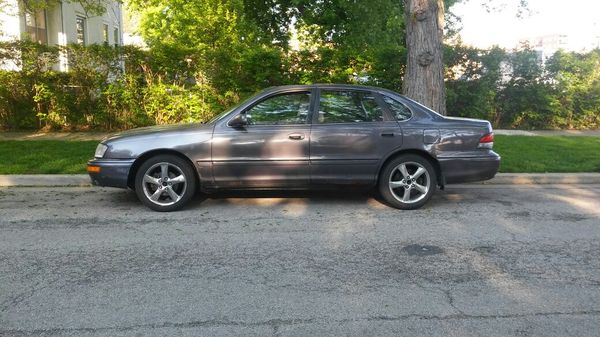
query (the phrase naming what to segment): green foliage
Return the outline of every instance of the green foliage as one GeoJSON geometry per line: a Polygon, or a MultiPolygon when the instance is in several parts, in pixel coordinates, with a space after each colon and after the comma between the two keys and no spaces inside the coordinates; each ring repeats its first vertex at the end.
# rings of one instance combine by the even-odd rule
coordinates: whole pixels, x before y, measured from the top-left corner
{"type": "Polygon", "coordinates": [[[245,91],[254,91],[257,86],[281,84],[279,76],[273,76],[273,72],[282,73],[278,66],[281,61],[280,51],[271,46],[272,36],[264,32],[246,16],[244,2],[241,0],[217,1],[153,0],[151,1],[132,1],[132,6],[142,12],[141,32],[147,43],[159,55],[164,55],[166,59],[173,59],[177,62],[185,61],[181,66],[187,67],[188,73],[182,73],[181,79],[200,77],[202,82],[215,88],[220,92],[234,91],[239,93],[245,91]],[[248,68],[257,72],[259,78],[254,78],[257,82],[248,77],[248,68]]]}
{"type": "Polygon", "coordinates": [[[45,46],[27,41],[19,41],[12,43],[0,43],[0,63],[4,65],[21,68],[21,72],[0,71],[0,116],[3,125],[12,128],[33,128],[41,126],[36,115],[44,113],[45,106],[42,101],[42,97],[49,97],[48,86],[41,85],[51,78],[49,71],[58,59],[58,49],[45,46]],[[29,115],[11,112],[17,109],[33,112],[29,115]]]}
{"type": "MultiPolygon", "coordinates": [[[[111,2],[107,0],[71,0],[67,2],[74,2],[80,4],[87,16],[93,16],[102,15],[106,10],[106,5],[111,2]]],[[[49,9],[53,8],[61,3],[61,0],[19,0],[22,6],[22,10],[27,12],[32,13],[38,10],[49,9]]],[[[2,0],[0,0],[0,5],[2,4],[2,0]]]]}
{"type": "Polygon", "coordinates": [[[535,51],[531,50],[527,45],[521,50],[517,50],[507,56],[507,65],[510,70],[510,79],[505,83],[505,87],[500,93],[499,111],[495,121],[497,125],[509,125],[515,127],[536,128],[544,128],[550,125],[547,117],[551,116],[553,112],[551,102],[551,86],[544,80],[543,73],[544,70],[541,61],[535,51]]]}
{"type": "Polygon", "coordinates": [[[306,0],[298,2],[298,29],[307,32],[306,39],[314,44],[328,44],[338,47],[351,49],[363,55],[369,53],[369,49],[375,47],[403,45],[404,36],[403,13],[402,1],[392,0],[366,1],[344,0],[334,0],[314,1],[306,0]]]}
{"type": "Polygon", "coordinates": [[[192,122],[196,121],[205,122],[211,119],[213,115],[211,102],[204,99],[204,93],[203,88],[195,87],[189,90],[180,85],[159,83],[148,87],[144,91],[142,105],[145,112],[148,117],[153,119],[153,124],[167,124],[173,121],[182,122],[192,122]]]}
{"type": "Polygon", "coordinates": [[[400,80],[404,55],[403,40],[403,15],[401,1],[383,0],[374,2],[342,0],[330,0],[319,2],[300,0],[274,0],[270,1],[254,0],[200,1],[192,2],[180,0],[134,0],[131,5],[142,13],[141,33],[152,50],[166,50],[173,60],[188,59],[190,67],[202,75],[204,81],[220,92],[235,92],[242,98],[264,87],[292,83],[336,82],[377,84],[397,90],[401,87],[400,80]],[[296,31],[297,47],[291,49],[289,42],[292,37],[292,31],[296,31]]]}
{"type": "Polygon", "coordinates": [[[107,129],[119,128],[127,129],[142,126],[148,126],[153,124],[152,118],[145,112],[141,103],[144,96],[144,88],[138,74],[127,73],[116,81],[109,83],[102,92],[102,96],[105,98],[104,116],[107,129]]]}
{"type": "Polygon", "coordinates": [[[569,53],[562,51],[555,53],[547,62],[548,79],[553,85],[553,105],[555,112],[552,117],[552,123],[559,127],[566,128],[573,128],[583,124],[590,128],[600,128],[600,48],[585,54],[569,53]]]}
{"type": "Polygon", "coordinates": [[[503,49],[493,48],[489,50],[480,50],[475,48],[458,45],[453,47],[447,46],[444,52],[446,60],[446,80],[448,114],[456,116],[478,118],[490,120],[497,120],[497,107],[499,102],[498,89],[502,84],[502,75],[501,66],[507,55],[503,49]]]}
{"type": "Polygon", "coordinates": [[[33,99],[32,86],[27,79],[23,77],[21,73],[9,71],[0,71],[0,125],[5,128],[14,129],[34,128],[37,126],[35,113],[31,113],[35,108],[35,103],[33,99]]]}
{"type": "Polygon", "coordinates": [[[480,118],[491,120],[496,127],[532,129],[574,128],[582,129],[600,127],[600,50],[595,50],[585,54],[559,51],[543,64],[536,52],[525,45],[519,49],[508,52],[498,48],[483,50],[458,45],[446,48],[445,52],[447,68],[447,102],[449,115],[480,118]]]}
{"type": "Polygon", "coordinates": [[[319,2],[309,1],[299,1],[297,5],[297,21],[296,28],[299,33],[300,49],[296,54],[298,66],[296,76],[300,83],[328,82],[369,84],[376,85],[399,91],[406,57],[404,43],[403,9],[400,1],[385,0],[372,2],[343,0],[328,0],[319,2]]]}
{"type": "Polygon", "coordinates": [[[33,42],[22,41],[13,43],[1,43],[0,50],[4,51],[2,60],[6,63],[18,63],[22,71],[0,71],[0,126],[6,129],[120,129],[157,124],[198,121],[207,121],[216,113],[239,100],[238,96],[231,92],[219,93],[207,83],[203,83],[200,74],[189,68],[186,62],[168,62],[163,53],[142,50],[132,47],[120,48],[98,45],[84,47],[72,45],[60,49],[43,47],[33,42]],[[52,68],[61,53],[69,54],[69,72],[55,72],[52,68]]]}

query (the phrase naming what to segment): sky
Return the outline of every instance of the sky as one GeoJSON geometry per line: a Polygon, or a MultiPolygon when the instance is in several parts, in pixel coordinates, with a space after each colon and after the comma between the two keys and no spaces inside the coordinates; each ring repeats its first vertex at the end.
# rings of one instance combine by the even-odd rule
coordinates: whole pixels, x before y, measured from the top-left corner
{"type": "Polygon", "coordinates": [[[565,49],[579,51],[600,46],[600,0],[528,0],[529,14],[525,13],[522,18],[517,18],[519,0],[465,0],[453,6],[450,10],[462,19],[462,29],[460,33],[463,43],[484,48],[496,45],[507,48],[515,48],[521,40],[545,35],[562,34],[567,36],[565,49]],[[502,9],[488,12],[483,4],[489,2],[502,9]]]}

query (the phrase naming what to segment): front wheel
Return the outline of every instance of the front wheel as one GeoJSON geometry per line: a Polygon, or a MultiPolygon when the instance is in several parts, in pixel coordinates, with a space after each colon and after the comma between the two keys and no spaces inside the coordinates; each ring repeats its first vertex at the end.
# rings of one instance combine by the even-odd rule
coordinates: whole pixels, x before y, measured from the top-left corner
{"type": "Polygon", "coordinates": [[[135,179],[135,190],[138,197],[146,206],[156,211],[174,211],[181,208],[194,196],[196,189],[196,178],[194,170],[188,162],[178,156],[170,155],[158,155],[147,160],[141,165],[137,172],[135,179]]]}
{"type": "Polygon", "coordinates": [[[408,210],[420,208],[430,199],[436,188],[437,184],[437,179],[435,170],[433,166],[428,160],[421,156],[408,154],[399,156],[386,164],[382,170],[379,181],[379,192],[386,202],[393,207],[408,210]]]}

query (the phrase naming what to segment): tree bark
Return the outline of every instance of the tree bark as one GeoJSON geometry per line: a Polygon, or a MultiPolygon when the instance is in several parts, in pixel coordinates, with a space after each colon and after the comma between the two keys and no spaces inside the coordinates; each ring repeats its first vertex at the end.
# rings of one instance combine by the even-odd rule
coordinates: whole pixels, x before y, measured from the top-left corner
{"type": "Polygon", "coordinates": [[[403,93],[408,97],[415,100],[441,114],[446,114],[446,100],[444,80],[443,52],[444,0],[404,0],[405,19],[406,29],[407,62],[403,84],[403,93]]]}

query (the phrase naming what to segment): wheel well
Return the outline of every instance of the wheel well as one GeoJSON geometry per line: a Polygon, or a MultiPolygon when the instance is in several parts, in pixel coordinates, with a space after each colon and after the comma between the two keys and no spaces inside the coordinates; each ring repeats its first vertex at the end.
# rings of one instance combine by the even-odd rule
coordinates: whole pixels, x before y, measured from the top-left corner
{"type": "MultiPolygon", "coordinates": [[[[191,165],[195,173],[196,171],[196,167],[192,161],[188,157],[181,153],[177,151],[168,149],[158,149],[156,150],[152,150],[144,153],[135,160],[132,166],[129,171],[127,183],[128,187],[135,191],[135,177],[140,166],[148,159],[157,155],[169,154],[177,156],[183,159],[191,165]]],[[[199,187],[199,181],[197,173],[195,178],[199,187]]]]}
{"type": "Polygon", "coordinates": [[[383,163],[380,168],[378,172],[378,179],[379,179],[381,171],[389,161],[390,161],[401,155],[412,154],[420,156],[426,159],[431,163],[434,168],[436,172],[437,181],[439,186],[444,187],[445,183],[442,173],[441,167],[438,160],[436,159],[427,152],[422,150],[414,149],[408,149],[406,150],[401,150],[390,155],[383,163]]]}

